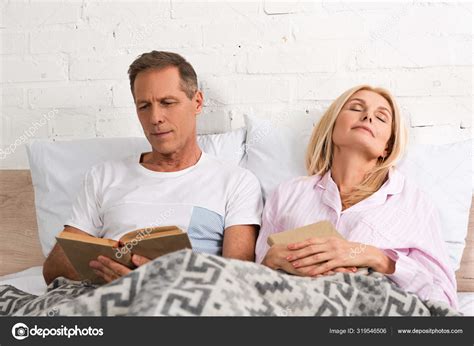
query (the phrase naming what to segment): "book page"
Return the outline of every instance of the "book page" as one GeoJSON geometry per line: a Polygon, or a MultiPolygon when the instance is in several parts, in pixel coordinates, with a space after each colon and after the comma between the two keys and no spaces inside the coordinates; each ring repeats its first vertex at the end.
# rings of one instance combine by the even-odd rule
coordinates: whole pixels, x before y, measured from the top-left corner
{"type": "Polygon", "coordinates": [[[161,227],[151,227],[132,231],[127,233],[119,239],[123,244],[137,240],[139,241],[145,238],[150,238],[155,237],[166,236],[172,234],[179,234],[184,232],[176,226],[165,226],[161,227]]]}

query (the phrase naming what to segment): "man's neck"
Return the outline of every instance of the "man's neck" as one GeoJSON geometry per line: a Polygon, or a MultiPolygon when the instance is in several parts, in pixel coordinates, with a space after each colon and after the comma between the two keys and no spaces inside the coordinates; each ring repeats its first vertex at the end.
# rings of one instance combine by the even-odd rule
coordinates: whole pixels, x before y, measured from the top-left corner
{"type": "Polygon", "coordinates": [[[173,172],[183,170],[192,166],[196,164],[199,160],[201,156],[202,152],[196,142],[191,148],[185,149],[169,154],[163,154],[158,152],[154,150],[150,153],[146,153],[143,155],[141,164],[145,167],[151,170],[159,172],[173,172]]]}
{"type": "Polygon", "coordinates": [[[353,191],[355,187],[363,181],[367,174],[376,164],[376,160],[370,160],[360,153],[354,151],[337,149],[335,147],[331,169],[331,174],[332,178],[338,187],[340,194],[347,194],[353,191]]]}

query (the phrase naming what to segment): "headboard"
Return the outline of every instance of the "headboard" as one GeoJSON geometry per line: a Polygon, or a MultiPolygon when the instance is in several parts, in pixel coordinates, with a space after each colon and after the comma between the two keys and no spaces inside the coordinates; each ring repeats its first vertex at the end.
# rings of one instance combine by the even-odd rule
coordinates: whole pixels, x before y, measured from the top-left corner
{"type": "MultiPolygon", "coordinates": [[[[34,199],[34,194],[29,170],[0,170],[0,242],[3,246],[0,252],[0,276],[20,271],[33,266],[41,265],[44,261],[38,237],[34,199]]],[[[458,291],[465,292],[474,292],[474,205],[471,205],[470,215],[466,245],[462,259],[461,267],[456,273],[458,285],[458,291]]]]}
{"type": "Polygon", "coordinates": [[[472,199],[468,227],[468,232],[466,240],[466,245],[463,254],[460,269],[456,272],[456,276],[458,288],[458,292],[474,292],[474,198],[472,199]]]}
{"type": "Polygon", "coordinates": [[[44,258],[40,245],[38,235],[34,199],[34,195],[30,172],[29,170],[0,170],[0,244],[3,245],[0,252],[0,276],[26,269],[30,267],[40,265],[44,262],[44,258]]]}

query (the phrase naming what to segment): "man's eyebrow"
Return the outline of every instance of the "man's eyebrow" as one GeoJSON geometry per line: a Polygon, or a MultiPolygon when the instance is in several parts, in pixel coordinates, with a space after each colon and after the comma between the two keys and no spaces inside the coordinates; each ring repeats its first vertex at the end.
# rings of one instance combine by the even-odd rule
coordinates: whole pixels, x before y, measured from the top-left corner
{"type": "MultiPolygon", "coordinates": [[[[165,96],[164,96],[158,99],[158,101],[162,101],[166,99],[171,99],[176,100],[177,98],[175,96],[171,95],[167,95],[165,96]]],[[[137,99],[136,103],[138,104],[139,103],[147,103],[151,101],[148,99],[137,99]]]]}

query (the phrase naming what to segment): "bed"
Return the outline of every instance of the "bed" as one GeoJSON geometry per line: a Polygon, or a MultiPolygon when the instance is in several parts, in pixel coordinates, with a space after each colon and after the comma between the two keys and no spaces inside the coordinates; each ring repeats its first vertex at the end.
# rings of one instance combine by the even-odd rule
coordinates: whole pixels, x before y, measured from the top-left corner
{"type": "MultiPolygon", "coordinates": [[[[42,265],[44,259],[38,237],[34,201],[34,194],[29,170],[2,170],[0,174],[0,209],[2,213],[0,220],[0,242],[5,245],[0,253],[0,285],[11,285],[23,291],[36,295],[40,295],[46,292],[46,285],[42,276],[42,265]]],[[[474,207],[471,207],[468,234],[460,268],[456,274],[458,286],[459,310],[465,315],[474,316],[474,207]]],[[[182,258],[191,256],[183,254],[182,258]]]]}

